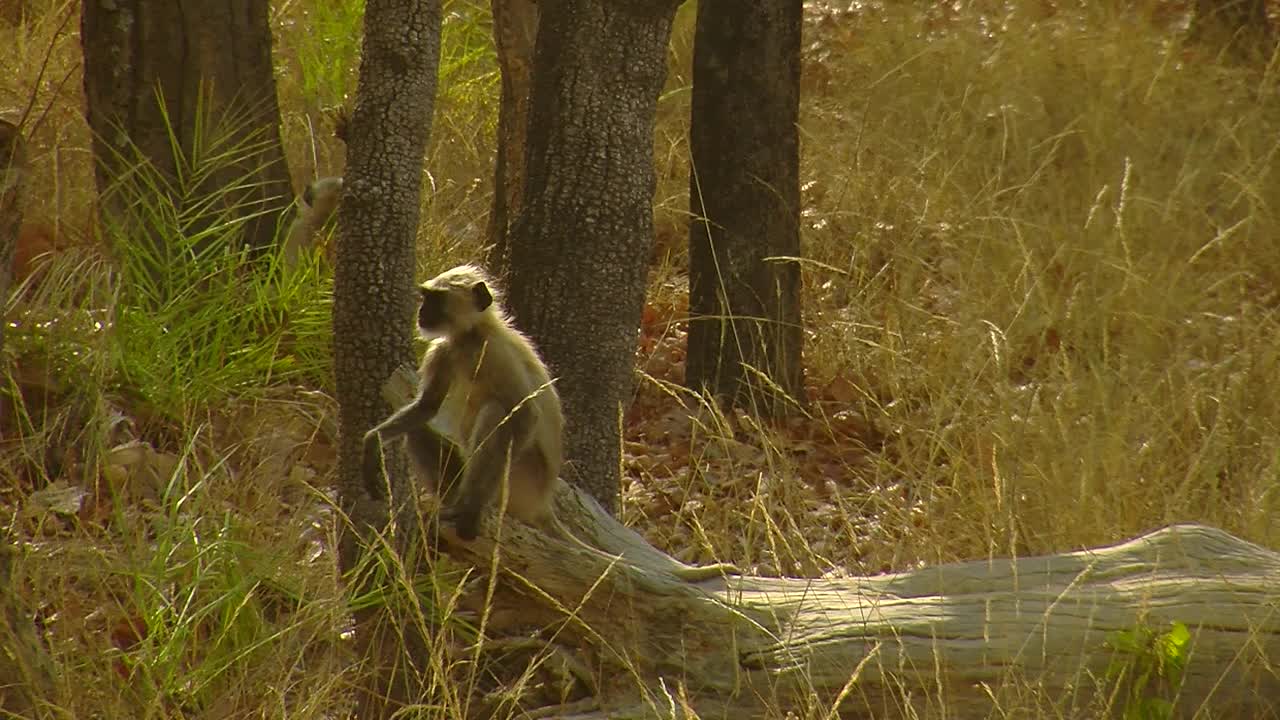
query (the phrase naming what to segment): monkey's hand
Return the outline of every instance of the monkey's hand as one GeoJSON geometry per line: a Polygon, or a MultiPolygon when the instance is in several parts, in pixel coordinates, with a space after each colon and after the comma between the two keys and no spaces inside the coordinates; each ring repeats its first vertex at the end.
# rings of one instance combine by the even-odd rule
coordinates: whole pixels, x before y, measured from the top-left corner
{"type": "Polygon", "coordinates": [[[371,430],[365,434],[363,441],[362,476],[366,491],[375,499],[382,499],[385,495],[385,482],[383,477],[381,459],[381,438],[376,430],[371,430]]]}
{"type": "Polygon", "coordinates": [[[457,535],[461,540],[469,542],[475,540],[478,535],[480,516],[480,509],[472,509],[460,504],[440,510],[440,520],[453,526],[457,535]]]}

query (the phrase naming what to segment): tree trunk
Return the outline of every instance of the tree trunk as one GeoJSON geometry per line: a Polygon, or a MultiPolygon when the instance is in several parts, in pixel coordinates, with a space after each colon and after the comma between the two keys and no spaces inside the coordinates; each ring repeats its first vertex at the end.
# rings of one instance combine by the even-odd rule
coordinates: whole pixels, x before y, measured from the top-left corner
{"type": "MultiPolygon", "coordinates": [[[[1280,657],[1280,555],[1205,526],[1178,524],[1114,546],[1048,556],[971,561],[898,574],[838,579],[734,577],[689,584],[672,573],[687,566],[660,552],[577,489],[561,483],[554,498],[554,513],[581,540],[620,558],[612,564],[572,543],[511,520],[501,529],[501,554],[490,536],[446,550],[487,573],[498,556],[505,578],[489,601],[486,647],[509,648],[502,636],[526,638],[531,624],[549,629],[541,660],[551,651],[579,669],[565,697],[591,692],[598,712],[573,717],[670,718],[672,695],[703,717],[773,717],[792,711],[803,717],[990,717],[1010,713],[1031,717],[1116,717],[1148,696],[1173,701],[1173,718],[1208,710],[1218,717],[1280,718],[1280,676],[1272,670],[1280,657]],[[1149,645],[1121,652],[1117,634],[1160,636],[1177,621],[1191,631],[1185,673],[1176,687],[1151,675],[1144,686],[1133,677],[1170,658],[1149,645]],[[1114,661],[1123,674],[1108,672],[1114,661]]],[[[413,367],[405,366],[383,391],[401,403],[413,396],[413,367]]],[[[520,704],[519,687],[507,699],[520,704]]]]}
{"type": "MultiPolygon", "coordinates": [[[[0,302],[7,303],[13,276],[13,263],[22,215],[21,200],[27,172],[25,143],[19,127],[7,121],[0,120],[0,302]]],[[[7,324],[3,315],[3,306],[0,306],[0,357],[3,357],[5,328],[7,324]]]]}
{"type": "MultiPolygon", "coordinates": [[[[418,229],[424,158],[436,92],[441,16],[439,0],[369,0],[365,9],[363,53],[354,108],[349,121],[347,164],[341,201],[334,285],[333,321],[336,394],[339,404],[339,487],[342,507],[352,522],[339,547],[341,565],[348,574],[360,563],[362,534],[382,527],[386,518],[368,496],[360,474],[363,434],[392,411],[380,397],[380,386],[399,364],[413,361],[415,242],[418,229]]],[[[388,616],[395,608],[385,606],[357,613],[359,643],[365,650],[370,682],[358,696],[361,718],[386,717],[402,706],[422,701],[421,672],[414,664],[425,660],[424,640],[409,623],[388,616]]],[[[406,463],[394,453],[386,459],[396,498],[405,499],[406,463]]],[[[401,541],[417,539],[413,511],[398,512],[401,541]]]]}
{"type": "Polygon", "coordinates": [[[799,257],[799,149],[798,128],[802,1],[798,0],[765,0],[745,6],[735,0],[703,0],[697,6],[690,141],[692,160],[690,187],[690,317],[685,381],[692,389],[708,391],[730,404],[767,416],[784,415],[804,402],[799,264],[791,258],[799,257]]]}
{"type": "Polygon", "coordinates": [[[510,269],[510,246],[508,234],[511,222],[520,213],[525,177],[525,151],[529,109],[529,100],[538,20],[537,7],[533,0],[491,0],[496,51],[502,78],[494,182],[494,191],[488,228],[489,246],[486,263],[490,271],[505,283],[510,269]]]}
{"type": "Polygon", "coordinates": [[[578,479],[605,507],[614,510],[618,504],[620,448],[619,416],[631,393],[634,358],[652,243],[653,142],[656,102],[666,74],[666,50],[676,3],[609,0],[555,0],[541,2],[528,135],[526,179],[522,210],[511,231],[510,307],[519,327],[530,333],[554,373],[566,413],[566,452],[572,478],[578,479]]]}
{"type": "Polygon", "coordinates": [[[97,160],[97,181],[105,212],[111,217],[124,218],[129,199],[108,190],[143,158],[173,187],[181,187],[180,176],[209,161],[205,154],[230,149],[206,147],[215,133],[237,150],[232,161],[223,161],[202,186],[206,195],[232,186],[239,190],[227,197],[246,218],[245,241],[252,248],[267,248],[274,240],[279,216],[292,198],[280,133],[280,119],[272,61],[268,0],[222,3],[187,0],[148,2],[141,0],[86,0],[82,12],[82,36],[87,114],[97,160]]]}

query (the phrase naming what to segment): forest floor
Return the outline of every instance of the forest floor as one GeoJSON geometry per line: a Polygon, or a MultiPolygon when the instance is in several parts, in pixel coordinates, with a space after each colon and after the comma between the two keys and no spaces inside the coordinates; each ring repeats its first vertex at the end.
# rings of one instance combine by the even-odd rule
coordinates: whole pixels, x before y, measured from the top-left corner
{"type": "MultiPolygon", "coordinates": [[[[760,575],[868,574],[960,560],[1057,552],[1117,541],[1177,521],[1205,522],[1272,549],[1280,546],[1280,243],[1278,56],[1244,56],[1185,39],[1187,2],[806,2],[801,122],[807,414],[767,425],[744,413],[728,419],[682,389],[687,304],[688,124],[694,8],[679,10],[658,118],[655,262],[637,357],[636,397],[626,416],[622,518],[659,547],[688,562],[727,560],[760,575]]],[[[6,363],[18,369],[0,393],[0,516],[9,542],[27,549],[13,571],[62,685],[58,702],[70,716],[327,716],[349,696],[348,600],[334,564],[332,400],[326,315],[330,278],[322,265],[234,322],[222,310],[245,290],[181,300],[156,319],[131,314],[120,262],[93,226],[94,189],[79,65],[78,2],[25,0],[26,17],[0,15],[0,66],[21,69],[0,85],[0,115],[36,108],[18,292],[6,308],[6,363]]],[[[421,274],[480,257],[489,206],[498,88],[486,2],[449,1],[419,243],[421,274]]],[[[273,2],[285,138],[295,184],[342,171],[344,149],[331,135],[331,113],[354,92],[360,2],[273,2]]]]}

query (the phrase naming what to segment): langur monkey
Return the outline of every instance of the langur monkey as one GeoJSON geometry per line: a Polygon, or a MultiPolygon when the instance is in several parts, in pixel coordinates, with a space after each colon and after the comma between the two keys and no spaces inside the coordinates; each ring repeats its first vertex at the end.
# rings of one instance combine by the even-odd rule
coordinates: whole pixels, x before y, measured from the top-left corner
{"type": "MultiPolygon", "coordinates": [[[[587,544],[570,533],[555,515],[551,502],[562,465],[563,418],[560,401],[546,367],[529,340],[513,327],[495,298],[489,278],[477,267],[463,264],[422,283],[417,323],[420,334],[432,341],[421,363],[419,396],[364,435],[363,477],[370,492],[381,495],[380,443],[404,435],[411,461],[442,498],[441,518],[452,524],[461,540],[475,539],[482,512],[499,497],[504,476],[507,483],[507,507],[509,514],[616,562],[617,558],[587,544]],[[426,424],[442,412],[452,420],[465,447],[461,449],[426,424]]],[[[695,581],[740,572],[731,565],[720,564],[702,567],[685,567],[674,571],[682,580],[695,581]]]]}
{"type": "Polygon", "coordinates": [[[297,202],[297,214],[290,226],[283,245],[283,262],[286,268],[296,268],[304,251],[314,245],[316,237],[335,212],[342,195],[343,181],[342,177],[323,177],[307,185],[297,202]]]}

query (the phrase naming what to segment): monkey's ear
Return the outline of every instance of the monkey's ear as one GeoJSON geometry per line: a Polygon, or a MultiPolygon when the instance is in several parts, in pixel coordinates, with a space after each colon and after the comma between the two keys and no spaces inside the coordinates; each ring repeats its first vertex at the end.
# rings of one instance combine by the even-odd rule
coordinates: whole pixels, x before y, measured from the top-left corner
{"type": "Polygon", "coordinates": [[[483,281],[478,281],[471,287],[474,302],[477,311],[483,311],[490,307],[493,301],[493,296],[483,281]]]}

